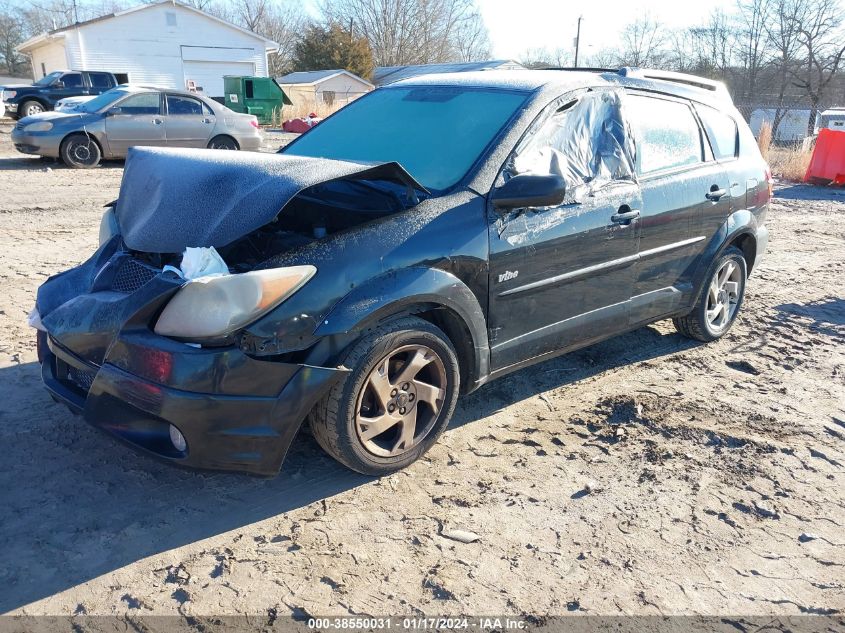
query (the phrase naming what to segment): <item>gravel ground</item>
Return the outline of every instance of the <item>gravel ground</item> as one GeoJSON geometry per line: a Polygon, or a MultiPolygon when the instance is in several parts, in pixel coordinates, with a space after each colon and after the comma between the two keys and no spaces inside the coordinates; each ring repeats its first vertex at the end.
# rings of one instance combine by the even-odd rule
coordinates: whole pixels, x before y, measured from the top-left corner
{"type": "Polygon", "coordinates": [[[25,323],[38,285],[49,275],[84,261],[95,248],[102,206],[116,197],[122,172],[121,162],[84,172],[16,154],[9,141],[10,123],[0,123],[0,441],[4,453],[0,466],[0,614],[250,614],[270,618],[289,613],[334,614],[833,614],[845,609],[845,283],[845,191],[796,186],[781,188],[769,214],[771,241],[766,259],[751,277],[743,313],[729,335],[715,344],[699,345],[680,337],[666,321],[500,379],[461,401],[452,427],[426,457],[401,473],[377,480],[353,474],[323,455],[307,433],[300,434],[280,476],[271,480],[179,470],[140,455],[90,427],[50,399],[40,383],[33,332],[25,323]],[[456,527],[476,533],[480,540],[465,545],[444,535],[456,527]]]}

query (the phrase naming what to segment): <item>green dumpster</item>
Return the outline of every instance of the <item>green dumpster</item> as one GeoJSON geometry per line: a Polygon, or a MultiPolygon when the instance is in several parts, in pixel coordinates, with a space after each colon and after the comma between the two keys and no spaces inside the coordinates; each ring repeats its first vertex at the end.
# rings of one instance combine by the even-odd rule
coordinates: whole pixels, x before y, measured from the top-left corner
{"type": "Polygon", "coordinates": [[[235,76],[224,76],[225,106],[236,112],[254,115],[261,124],[272,124],[274,116],[281,120],[282,105],[292,105],[291,101],[273,77],[235,76]]]}

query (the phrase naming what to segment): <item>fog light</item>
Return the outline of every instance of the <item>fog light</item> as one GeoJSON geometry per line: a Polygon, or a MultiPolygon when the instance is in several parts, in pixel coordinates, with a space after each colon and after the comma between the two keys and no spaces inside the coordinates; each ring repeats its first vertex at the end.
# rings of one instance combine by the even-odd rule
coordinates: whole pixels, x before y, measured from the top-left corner
{"type": "Polygon", "coordinates": [[[174,446],[177,450],[181,452],[185,452],[187,447],[186,441],[184,437],[177,427],[171,424],[169,428],[169,432],[171,441],[174,446]]]}

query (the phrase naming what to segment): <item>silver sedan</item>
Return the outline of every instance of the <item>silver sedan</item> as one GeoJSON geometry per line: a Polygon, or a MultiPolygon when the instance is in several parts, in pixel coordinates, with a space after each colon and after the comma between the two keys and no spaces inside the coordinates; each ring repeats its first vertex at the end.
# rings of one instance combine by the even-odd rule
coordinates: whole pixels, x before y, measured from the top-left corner
{"type": "Polygon", "coordinates": [[[12,140],[17,150],[23,153],[60,158],[69,166],[77,168],[92,168],[103,159],[124,158],[130,146],[168,146],[239,150],[258,150],[262,142],[262,134],[255,116],[233,112],[223,105],[197,94],[181,91],[132,86],[120,86],[81,104],[71,111],[51,111],[20,119],[12,132],[12,140]]]}

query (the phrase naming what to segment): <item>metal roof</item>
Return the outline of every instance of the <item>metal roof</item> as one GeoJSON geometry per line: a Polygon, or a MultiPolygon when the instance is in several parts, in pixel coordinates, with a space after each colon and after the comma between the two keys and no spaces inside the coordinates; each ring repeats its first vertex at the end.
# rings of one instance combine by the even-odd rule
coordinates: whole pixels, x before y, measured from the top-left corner
{"type": "Polygon", "coordinates": [[[302,71],[289,73],[276,79],[279,84],[315,84],[338,75],[346,75],[367,85],[372,86],[370,82],[351,72],[344,69],[330,69],[328,70],[302,71]]]}

